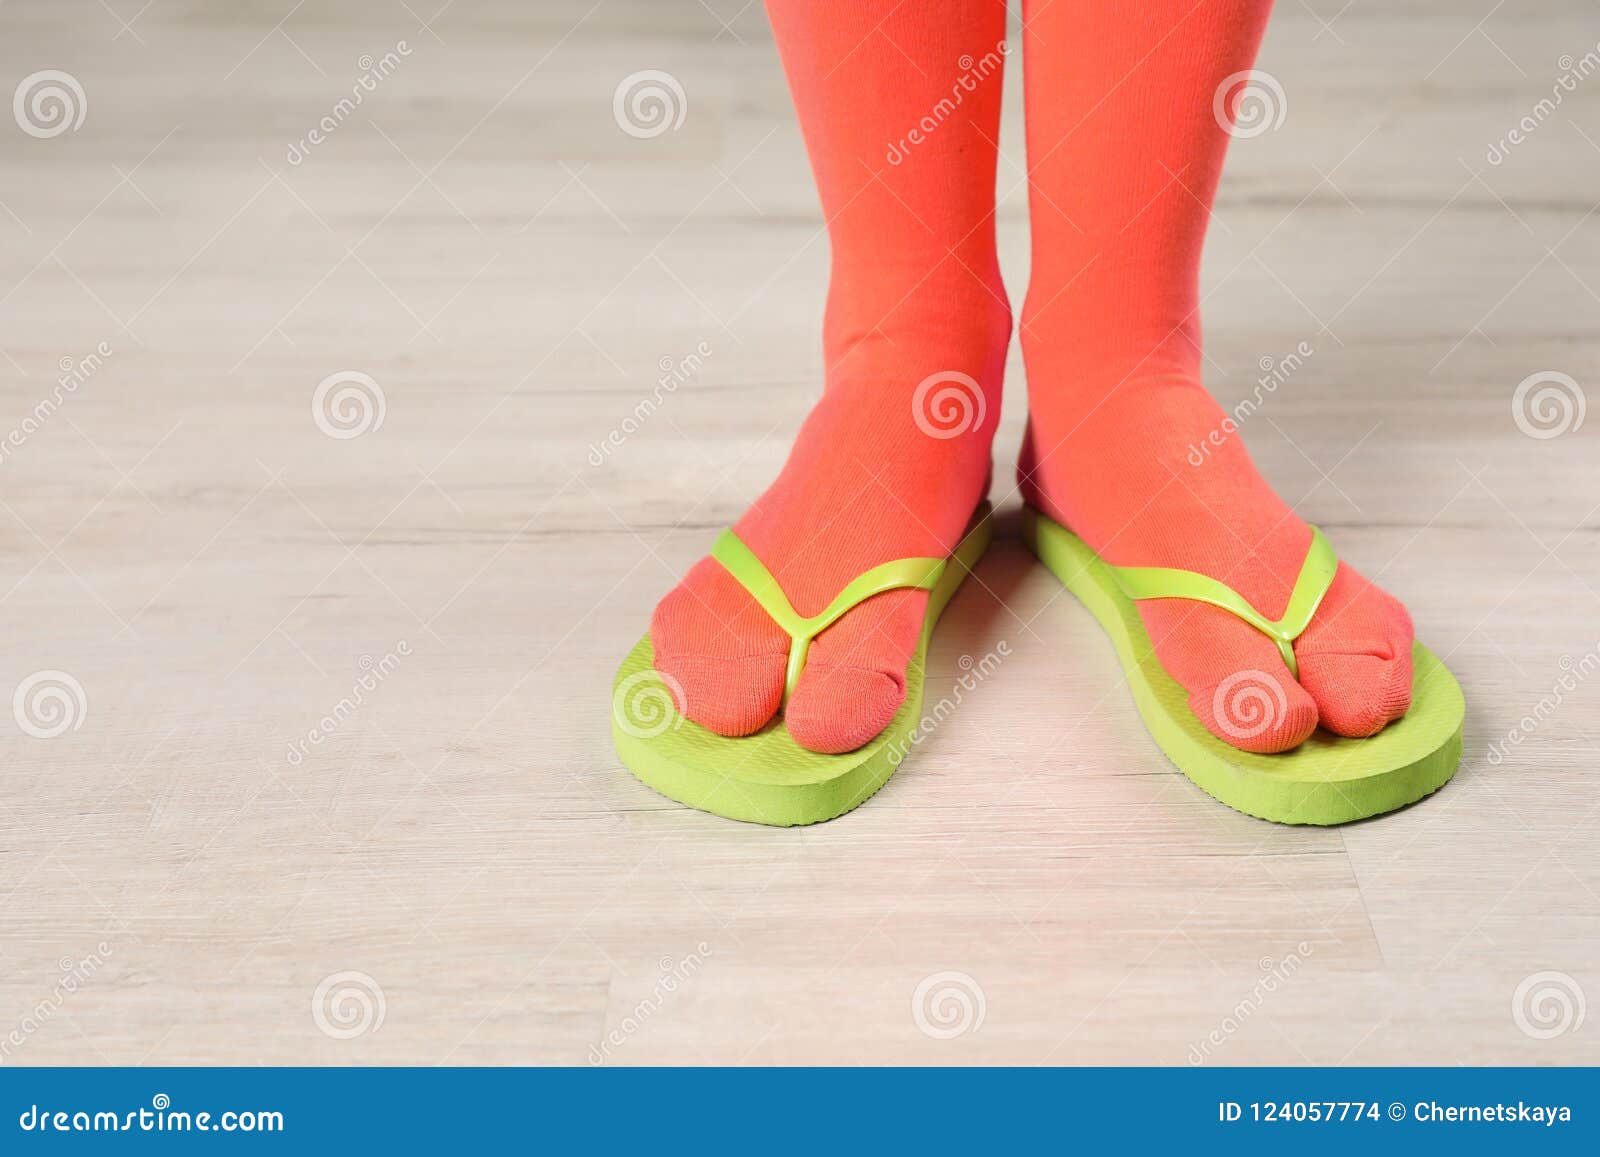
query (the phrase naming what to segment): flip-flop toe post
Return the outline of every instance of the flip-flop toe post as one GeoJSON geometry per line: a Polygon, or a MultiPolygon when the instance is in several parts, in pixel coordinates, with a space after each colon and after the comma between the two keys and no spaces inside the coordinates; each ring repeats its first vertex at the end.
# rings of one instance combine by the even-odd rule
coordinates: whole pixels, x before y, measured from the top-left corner
{"type": "MultiPolygon", "coordinates": [[[[1242,813],[1286,824],[1336,825],[1396,810],[1429,795],[1450,779],[1460,762],[1465,704],[1459,684],[1442,662],[1420,643],[1413,644],[1413,699],[1407,714],[1374,736],[1355,740],[1320,730],[1293,751],[1258,755],[1233,747],[1211,733],[1189,709],[1187,692],[1162,668],[1135,604],[1145,599],[1180,598],[1219,606],[1273,639],[1291,674],[1299,674],[1292,644],[1309,625],[1339,566],[1334,550],[1317,528],[1284,614],[1277,621],[1267,618],[1226,585],[1201,574],[1168,568],[1111,566],[1066,527],[1030,507],[1024,509],[1023,530],[1027,545],[1093,615],[1112,640],[1143,722],[1169,759],[1203,790],[1242,813]]],[[[1240,724],[1242,733],[1271,725],[1273,702],[1268,686],[1240,724]]]]}
{"type": "Polygon", "coordinates": [[[612,733],[618,756],[637,778],[665,796],[698,809],[739,820],[779,826],[810,824],[837,817],[864,802],[891,776],[919,739],[925,662],[935,626],[952,597],[986,550],[992,533],[988,504],[981,506],[957,549],[947,558],[911,558],[889,561],[855,578],[815,617],[796,612],[775,576],[732,530],[722,532],[711,553],[790,637],[783,702],[787,703],[803,671],[811,642],[847,612],[876,595],[892,589],[924,589],[930,594],[918,645],[906,672],[906,699],[885,730],[861,748],[834,756],[805,749],[790,735],[781,714],[754,735],[737,738],[719,736],[678,713],[669,676],[654,669],[654,648],[647,633],[620,666],[613,686],[612,733]]]}

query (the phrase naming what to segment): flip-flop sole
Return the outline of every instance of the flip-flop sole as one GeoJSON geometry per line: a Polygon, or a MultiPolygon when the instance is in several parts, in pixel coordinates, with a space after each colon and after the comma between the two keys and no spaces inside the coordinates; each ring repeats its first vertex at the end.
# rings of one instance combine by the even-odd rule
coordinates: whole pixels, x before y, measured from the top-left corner
{"type": "Polygon", "coordinates": [[[922,701],[927,650],[939,617],[989,544],[993,528],[985,505],[931,592],[918,647],[908,667],[906,699],[886,729],[863,748],[832,756],[807,750],[793,739],[780,716],[754,735],[740,738],[721,737],[677,713],[665,677],[654,669],[652,640],[645,634],[622,663],[613,686],[612,729],[615,747],[624,764],[641,781],[663,795],[694,808],[737,820],[777,826],[805,825],[832,819],[859,806],[879,789],[923,738],[922,701]]]}
{"type": "Polygon", "coordinates": [[[1023,531],[1027,545],[1093,615],[1112,640],[1143,721],[1167,757],[1204,791],[1231,807],[1252,816],[1285,824],[1335,825],[1396,810],[1433,793],[1452,777],[1460,761],[1465,704],[1459,684],[1442,662],[1420,643],[1414,645],[1413,703],[1405,717],[1364,740],[1340,737],[1319,728],[1304,744],[1290,752],[1266,755],[1240,751],[1211,734],[1189,709],[1185,690],[1161,668],[1134,601],[1122,594],[1106,564],[1075,534],[1032,508],[1024,508],[1023,531]]]}

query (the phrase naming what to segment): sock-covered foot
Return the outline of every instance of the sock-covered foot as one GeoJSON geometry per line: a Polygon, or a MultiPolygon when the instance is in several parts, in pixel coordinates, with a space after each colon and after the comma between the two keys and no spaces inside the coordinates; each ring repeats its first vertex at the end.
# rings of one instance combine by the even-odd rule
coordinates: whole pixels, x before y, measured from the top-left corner
{"type": "MultiPolygon", "coordinates": [[[[1179,381],[1128,383],[1070,428],[1037,416],[1031,423],[1019,471],[1026,500],[1070,528],[1113,565],[1177,567],[1225,581],[1271,619],[1282,615],[1311,543],[1311,531],[1260,477],[1235,435],[1194,466],[1191,454],[1223,420],[1224,413],[1198,383],[1179,381]]],[[[1189,693],[1189,706],[1213,734],[1244,751],[1285,751],[1304,741],[1318,725],[1347,736],[1369,736],[1404,714],[1410,701],[1412,624],[1401,603],[1341,562],[1331,588],[1294,648],[1300,677],[1291,676],[1273,641],[1225,610],[1187,600],[1149,600],[1137,605],[1163,666],[1189,693]]]]}
{"type": "MultiPolygon", "coordinates": [[[[809,416],[778,479],[733,527],[737,534],[766,565],[801,615],[818,614],[854,577],[884,562],[903,557],[945,557],[957,546],[986,487],[992,422],[953,439],[932,438],[917,424],[911,398],[918,381],[879,381],[835,385],[809,416]]],[[[684,715],[721,735],[740,736],[761,729],[780,707],[789,638],[717,561],[702,559],[656,608],[651,625],[656,667],[676,680],[684,715]]],[[[784,718],[795,741],[815,751],[838,753],[859,747],[882,731],[905,699],[905,672],[922,627],[928,592],[901,589],[878,595],[852,610],[816,638],[784,718]]],[[[970,406],[992,405],[964,392],[970,406]]],[[[998,364],[991,364],[987,377],[997,382],[998,364]]]]}
{"type": "MultiPolygon", "coordinates": [[[[825,387],[778,478],[733,527],[804,616],[818,613],[855,577],[878,564],[902,557],[945,557],[957,546],[987,485],[1010,321],[994,249],[993,204],[1005,6],[997,0],[936,0],[912,6],[886,0],[770,0],[768,8],[808,146],[832,246],[832,272],[824,327],[825,387]],[[981,72],[934,132],[907,146],[904,138],[961,80],[981,72]]],[[[781,701],[789,639],[720,564],[707,557],[658,605],[650,625],[656,666],[675,681],[684,715],[721,735],[749,735],[771,720],[781,701]]],[[[905,699],[907,667],[923,623],[927,592],[902,590],[882,593],[850,611],[816,638],[784,716],[792,737],[811,750],[834,753],[856,749],[883,730],[905,699]]]]}
{"type": "MultiPolygon", "coordinates": [[[[1072,529],[1113,565],[1181,567],[1226,582],[1269,618],[1281,615],[1310,544],[1311,531],[1258,475],[1232,422],[1200,384],[1198,267],[1232,122],[1242,114],[1272,118],[1279,95],[1251,69],[1271,0],[1153,0],[1137,5],[1082,5],[1026,0],[1025,66],[1033,267],[1021,332],[1029,383],[1030,424],[1018,470],[1025,498],[1072,529]]],[[[1188,691],[1191,708],[1212,733],[1240,749],[1271,753],[1295,747],[1321,724],[1342,735],[1369,736],[1406,711],[1410,696],[1412,627],[1403,605],[1343,564],[1310,625],[1294,645],[1300,678],[1292,677],[1271,640],[1224,610],[1184,600],[1146,600],[1138,608],[1164,668],[1188,691]]]]}

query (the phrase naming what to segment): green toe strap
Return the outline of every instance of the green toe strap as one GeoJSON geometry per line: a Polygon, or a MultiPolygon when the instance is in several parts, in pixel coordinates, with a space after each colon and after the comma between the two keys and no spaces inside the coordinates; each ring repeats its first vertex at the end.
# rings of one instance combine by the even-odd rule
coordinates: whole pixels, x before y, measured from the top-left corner
{"type": "Polygon", "coordinates": [[[1338,566],[1337,555],[1320,530],[1312,526],[1312,541],[1282,618],[1275,621],[1265,617],[1231,587],[1205,575],[1179,569],[1151,567],[1108,567],[1120,589],[1130,600],[1177,598],[1207,603],[1228,611],[1274,640],[1290,673],[1298,678],[1298,668],[1292,644],[1307,627],[1331,585],[1338,566]]]}
{"type": "Polygon", "coordinates": [[[944,572],[947,560],[934,558],[905,558],[884,563],[865,572],[847,585],[818,616],[804,617],[795,610],[771,572],[730,528],[721,534],[710,553],[791,638],[783,697],[786,704],[800,677],[812,639],[850,610],[869,598],[889,590],[904,588],[932,590],[944,572]]]}

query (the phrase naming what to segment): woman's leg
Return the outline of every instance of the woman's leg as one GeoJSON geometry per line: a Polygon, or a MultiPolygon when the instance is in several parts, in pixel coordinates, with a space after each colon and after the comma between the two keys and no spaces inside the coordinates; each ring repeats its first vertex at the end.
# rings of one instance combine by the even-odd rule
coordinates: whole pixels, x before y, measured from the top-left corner
{"type": "MultiPolygon", "coordinates": [[[[1005,10],[1002,0],[769,0],[768,8],[812,164],[832,248],[832,269],[824,322],[825,388],[777,479],[734,528],[775,575],[801,614],[816,614],[855,576],[894,557],[943,556],[955,547],[985,490],[1011,318],[995,258],[993,210],[1005,10]]],[[[781,699],[788,639],[718,563],[703,559],[656,608],[651,627],[657,667],[677,681],[686,716],[725,736],[753,733],[772,717],[781,699]]],[[[873,597],[819,636],[785,714],[789,731],[805,746],[830,753],[854,749],[884,729],[905,697],[905,668],[916,646],[928,594],[901,590],[873,597]]]]}
{"type": "MultiPolygon", "coordinates": [[[[1271,0],[1027,0],[1024,59],[1034,267],[1022,317],[1022,339],[1029,382],[1030,424],[1018,472],[1026,499],[1071,528],[1113,564],[1180,567],[1225,580],[1269,616],[1281,614],[1309,546],[1310,530],[1260,477],[1224,414],[1201,384],[1198,270],[1204,237],[1229,135],[1226,122],[1264,30],[1271,0]],[[1217,92],[1232,77],[1219,123],[1217,92]],[[1195,464],[1192,447],[1210,448],[1195,464]]],[[[1344,735],[1370,735],[1406,711],[1410,696],[1412,628],[1404,607],[1343,565],[1312,624],[1297,642],[1298,683],[1267,638],[1216,607],[1173,600],[1139,604],[1163,665],[1190,693],[1190,706],[1215,734],[1240,748],[1278,752],[1302,742],[1318,723],[1344,735]],[[1265,731],[1232,713],[1255,698],[1285,705],[1265,731]],[[1277,685],[1253,696],[1253,684],[1277,685]]]]}

